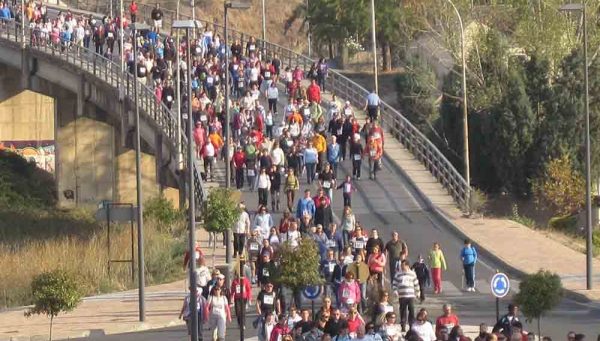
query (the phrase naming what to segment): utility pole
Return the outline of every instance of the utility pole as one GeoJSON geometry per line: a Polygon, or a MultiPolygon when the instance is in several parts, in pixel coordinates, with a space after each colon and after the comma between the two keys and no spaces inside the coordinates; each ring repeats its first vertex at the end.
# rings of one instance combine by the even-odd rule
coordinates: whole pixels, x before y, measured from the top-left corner
{"type": "Polygon", "coordinates": [[[372,35],[372,50],[374,66],[374,85],[375,93],[379,94],[378,93],[378,64],[377,51],[376,32],[375,9],[375,0],[371,0],[371,13],[372,35]]]}

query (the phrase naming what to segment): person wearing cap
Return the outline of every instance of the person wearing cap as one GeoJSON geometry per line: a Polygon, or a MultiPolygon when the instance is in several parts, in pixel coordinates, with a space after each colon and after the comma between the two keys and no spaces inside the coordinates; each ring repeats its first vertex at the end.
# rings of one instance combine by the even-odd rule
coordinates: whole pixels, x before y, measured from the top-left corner
{"type": "Polygon", "coordinates": [[[355,179],[360,180],[361,175],[362,157],[364,153],[364,150],[360,140],[360,135],[357,133],[355,133],[352,138],[350,145],[350,157],[352,161],[352,175],[355,179]]]}
{"type": "Polygon", "coordinates": [[[266,282],[262,285],[262,289],[257,296],[256,301],[256,310],[258,315],[264,317],[269,313],[280,313],[281,309],[280,302],[278,296],[274,291],[274,284],[270,282],[266,282]]]}
{"type": "Polygon", "coordinates": [[[249,215],[246,209],[244,202],[240,202],[238,206],[240,211],[238,219],[235,224],[233,236],[234,238],[233,244],[234,248],[234,257],[241,256],[244,252],[244,248],[246,240],[246,236],[250,236],[250,228],[251,224],[249,215]]]}
{"type": "Polygon", "coordinates": [[[412,265],[412,269],[415,273],[417,277],[419,284],[420,290],[420,294],[419,299],[421,303],[425,300],[425,287],[430,285],[430,271],[422,255],[419,254],[416,262],[412,265]]]}

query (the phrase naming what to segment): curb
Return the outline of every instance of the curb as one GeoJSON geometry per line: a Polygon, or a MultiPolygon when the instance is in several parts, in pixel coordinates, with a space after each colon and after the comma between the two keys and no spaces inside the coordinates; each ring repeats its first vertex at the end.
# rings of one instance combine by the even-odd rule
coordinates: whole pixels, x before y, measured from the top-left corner
{"type": "MultiPolygon", "coordinates": [[[[490,252],[475,240],[469,237],[460,227],[455,224],[419,189],[415,183],[402,168],[402,167],[391,159],[386,151],[384,154],[384,158],[396,171],[408,185],[409,192],[414,195],[416,200],[440,223],[451,231],[455,235],[462,239],[470,239],[473,245],[477,246],[478,252],[486,258],[506,269],[506,274],[517,279],[521,279],[525,277],[527,273],[517,268],[498,256],[490,252]]],[[[585,295],[570,289],[563,288],[564,297],[580,303],[589,303],[593,301],[585,295]]]]}

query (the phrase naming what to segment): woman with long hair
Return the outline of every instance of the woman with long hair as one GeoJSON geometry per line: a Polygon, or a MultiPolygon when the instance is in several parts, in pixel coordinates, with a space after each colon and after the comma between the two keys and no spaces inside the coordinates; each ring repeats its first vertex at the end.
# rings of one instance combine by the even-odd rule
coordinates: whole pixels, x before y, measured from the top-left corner
{"type": "Polygon", "coordinates": [[[429,254],[428,259],[429,259],[431,275],[434,287],[434,293],[438,294],[442,292],[441,282],[442,284],[442,271],[446,271],[447,267],[443,251],[442,251],[439,243],[434,241],[432,249],[429,254]]]}
{"type": "Polygon", "coordinates": [[[227,298],[222,293],[222,288],[218,285],[213,288],[205,306],[205,315],[204,313],[205,322],[209,322],[209,327],[214,333],[216,330],[217,341],[224,341],[225,339],[227,323],[231,321],[231,314],[227,298]]]}
{"type": "Polygon", "coordinates": [[[350,206],[345,206],[344,208],[340,226],[342,230],[343,240],[343,246],[344,248],[349,245],[350,240],[355,229],[356,223],[356,219],[354,215],[350,206]]]}

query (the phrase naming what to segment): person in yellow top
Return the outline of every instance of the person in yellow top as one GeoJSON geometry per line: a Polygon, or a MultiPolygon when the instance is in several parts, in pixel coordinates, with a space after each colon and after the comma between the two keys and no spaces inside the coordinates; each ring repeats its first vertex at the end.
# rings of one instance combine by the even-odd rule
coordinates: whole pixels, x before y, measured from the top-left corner
{"type": "Polygon", "coordinates": [[[327,141],[325,137],[319,133],[315,133],[312,139],[313,146],[314,146],[317,151],[318,157],[317,172],[320,173],[324,168],[324,164],[325,164],[327,160],[326,156],[327,152],[327,141]]]}
{"type": "Polygon", "coordinates": [[[434,287],[434,293],[437,294],[441,293],[442,290],[441,285],[442,277],[441,273],[447,269],[445,258],[439,243],[435,242],[434,241],[432,249],[429,254],[428,258],[430,263],[430,267],[431,275],[433,281],[434,287]]]}
{"type": "Polygon", "coordinates": [[[213,145],[217,154],[218,152],[224,144],[222,137],[220,136],[218,132],[214,131],[210,133],[208,137],[210,141],[213,145]]]}

